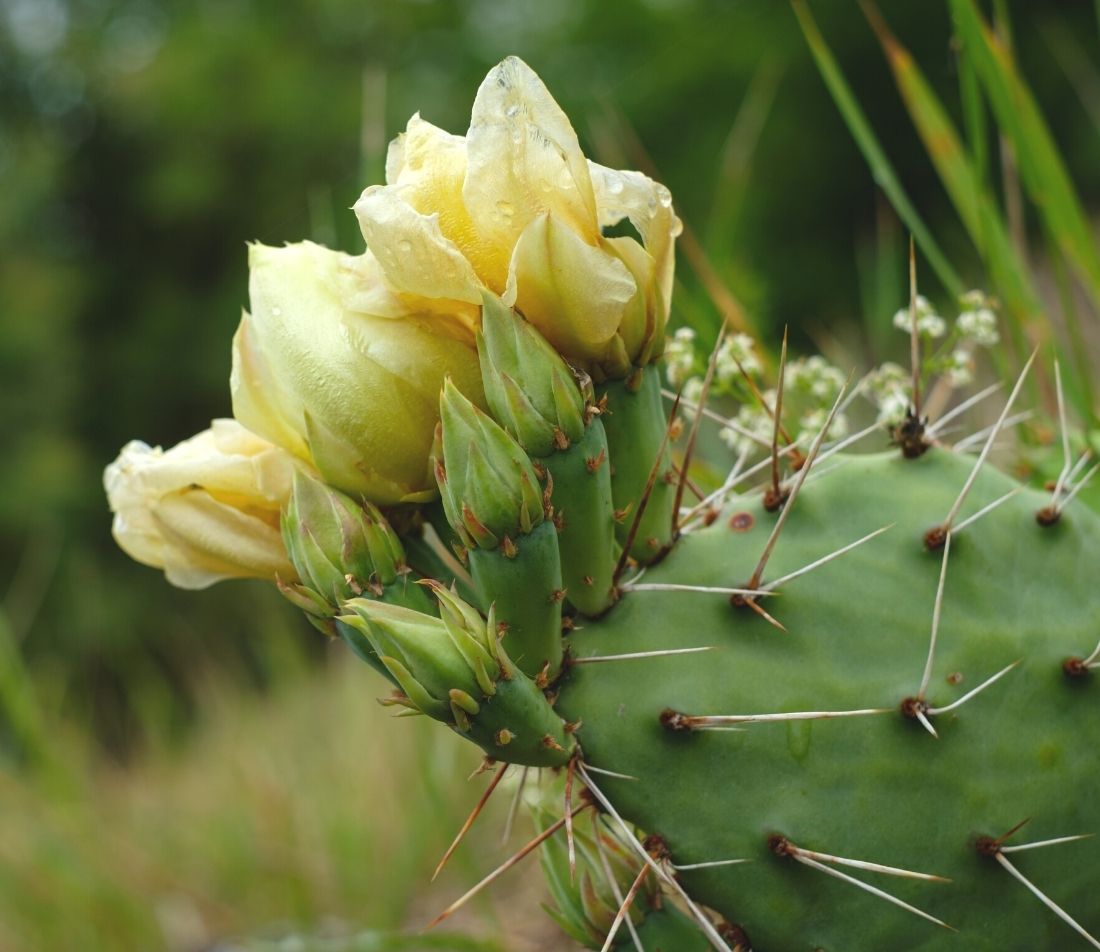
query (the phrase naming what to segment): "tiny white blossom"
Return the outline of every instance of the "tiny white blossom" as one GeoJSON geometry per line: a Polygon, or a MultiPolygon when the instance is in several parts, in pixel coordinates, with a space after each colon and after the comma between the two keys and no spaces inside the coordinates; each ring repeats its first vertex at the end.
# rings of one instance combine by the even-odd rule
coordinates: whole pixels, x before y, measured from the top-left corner
{"type": "Polygon", "coordinates": [[[876,421],[880,426],[891,427],[899,425],[907,416],[909,409],[909,402],[908,395],[902,391],[897,391],[892,393],[884,395],[878,404],[879,412],[876,421]]]}
{"type": "Polygon", "coordinates": [[[997,344],[1000,338],[997,326],[996,314],[987,306],[961,312],[956,321],[956,327],[959,333],[963,338],[971,340],[980,347],[991,347],[997,344]]]}
{"type": "Polygon", "coordinates": [[[948,356],[944,372],[951,384],[956,387],[961,387],[973,382],[973,360],[967,351],[963,349],[956,349],[948,356]]]}
{"type": "Polygon", "coordinates": [[[703,387],[704,381],[702,377],[698,376],[692,376],[684,382],[681,392],[683,401],[697,406],[703,395],[703,387]]]}
{"type": "Polygon", "coordinates": [[[791,391],[795,390],[807,393],[820,403],[830,403],[835,400],[846,380],[845,376],[839,369],[828,363],[823,357],[815,355],[810,357],[793,361],[788,366],[785,379],[785,389],[791,391]]]}
{"type": "Polygon", "coordinates": [[[868,375],[866,384],[867,390],[873,397],[881,398],[892,396],[898,392],[906,393],[910,382],[910,373],[895,362],[885,362],[868,375]]]}
{"type": "MultiPolygon", "coordinates": [[[[918,333],[923,337],[938,338],[945,335],[947,328],[947,322],[935,312],[929,301],[921,295],[916,295],[915,306],[918,333]]],[[[910,311],[908,305],[895,312],[893,319],[893,326],[907,333],[911,333],[910,311]]]]}
{"type": "Polygon", "coordinates": [[[760,374],[764,367],[755,349],[755,342],[748,334],[736,333],[725,338],[717,354],[715,368],[717,380],[721,383],[728,384],[740,377],[742,368],[747,375],[754,376],[760,374]]]}
{"type": "MultiPolygon", "coordinates": [[[[746,405],[741,407],[733,421],[743,433],[729,427],[723,427],[719,433],[721,439],[736,453],[751,452],[760,447],[761,443],[770,441],[773,434],[773,422],[771,416],[759,407],[746,405]]],[[[771,406],[774,399],[774,392],[771,396],[765,395],[771,406]]]]}
{"type": "Polygon", "coordinates": [[[667,341],[664,355],[666,363],[666,377],[671,386],[678,387],[686,381],[693,371],[695,366],[695,332],[690,328],[684,327],[678,329],[667,341]]]}
{"type": "MultiPolygon", "coordinates": [[[[800,431],[797,441],[800,446],[810,446],[828,419],[829,411],[823,408],[819,408],[804,413],[800,421],[800,431]]],[[[838,413],[833,420],[826,438],[830,440],[844,438],[850,431],[849,422],[844,414],[838,413]]]]}
{"type": "Polygon", "coordinates": [[[972,289],[959,296],[959,305],[962,310],[976,310],[986,308],[992,308],[993,304],[990,298],[982,291],[978,289],[972,289]]]}

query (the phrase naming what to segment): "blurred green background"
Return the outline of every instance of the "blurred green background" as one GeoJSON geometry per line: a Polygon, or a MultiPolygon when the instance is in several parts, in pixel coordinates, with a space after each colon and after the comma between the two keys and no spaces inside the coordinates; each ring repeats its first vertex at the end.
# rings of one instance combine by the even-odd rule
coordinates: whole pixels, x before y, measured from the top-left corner
{"type": "MultiPolygon", "coordinates": [[[[588,153],[608,165],[652,168],[671,189],[696,242],[681,244],[677,317],[713,335],[722,294],[731,293],[767,343],[790,324],[799,349],[819,348],[859,366],[904,352],[888,320],[905,298],[905,231],[879,190],[820,76],[790,6],[770,0],[374,0],[0,0],[0,758],[0,949],[201,949],[232,938],[295,930],[385,928],[423,921],[452,891],[425,887],[426,873],[480,789],[451,783],[478,763],[473,750],[415,727],[385,724],[370,671],[349,666],[265,585],[227,582],[201,593],[180,593],[113,546],[101,470],[131,437],[170,446],[228,412],[229,342],[248,292],[244,242],[312,239],[354,252],[363,246],[350,207],[364,185],[381,180],[386,145],[413,112],[462,133],[479,80],[504,54],[519,53],[538,71],[572,118],[588,153]]],[[[1083,2],[996,4],[1087,209],[1100,202],[1100,79],[1095,8],[1083,2]]],[[[811,9],[913,202],[968,286],[990,285],[902,103],[878,42],[854,3],[819,0],[811,9]]],[[[881,5],[935,90],[955,109],[961,74],[947,6],[905,1],[881,5]]],[[[487,902],[465,925],[491,935],[501,914],[514,933],[507,949],[564,948],[553,930],[487,902]]],[[[488,869],[498,851],[492,830],[450,884],[488,869]]],[[[926,268],[920,286],[932,299],[949,300],[926,268]]],[[[1017,233],[1041,242],[1036,216],[1025,214],[1017,233]]]]}

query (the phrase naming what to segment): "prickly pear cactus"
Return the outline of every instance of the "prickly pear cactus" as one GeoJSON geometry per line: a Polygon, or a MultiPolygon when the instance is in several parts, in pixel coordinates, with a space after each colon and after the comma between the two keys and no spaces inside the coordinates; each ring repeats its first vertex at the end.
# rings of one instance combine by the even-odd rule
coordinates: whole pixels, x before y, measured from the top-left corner
{"type": "Polygon", "coordinates": [[[264,281],[233,373],[239,404],[268,436],[210,460],[176,456],[173,474],[194,468],[179,498],[139,496],[141,467],[129,456],[110,479],[118,538],[153,564],[204,558],[202,577],[278,573],[280,588],[326,636],[342,641],[391,683],[383,701],[404,715],[432,717],[480,748],[493,775],[486,797],[509,775],[528,780],[538,835],[481,886],[540,848],[559,923],[589,948],[859,952],[1100,948],[1100,852],[1088,837],[1100,830],[1100,520],[1077,496],[1091,475],[1087,452],[1075,463],[1055,365],[1064,466],[1053,488],[1030,490],[993,466],[991,451],[1007,435],[1026,380],[1048,361],[1033,355],[987,430],[946,445],[946,423],[994,393],[992,387],[930,421],[921,411],[922,389],[937,372],[949,386],[974,359],[965,343],[996,344],[996,318],[981,295],[967,300],[950,366],[922,361],[926,341],[943,323],[916,294],[895,320],[912,333],[913,374],[886,366],[852,387],[818,357],[780,362],[774,391],[749,337],[723,331],[704,370],[680,331],[663,359],[677,221],[666,189],[644,176],[587,163],[566,118],[526,65],[510,58],[480,88],[467,138],[450,137],[416,117],[391,151],[387,185],[369,188],[356,207],[370,249],[361,259],[305,248],[305,283],[264,281]],[[275,367],[309,367],[313,334],[354,343],[366,394],[334,405],[328,383],[315,396],[300,373],[288,398],[275,367]],[[736,452],[729,473],[691,464],[708,413],[736,452]],[[425,353],[356,336],[385,333],[388,319],[448,342],[425,353]],[[876,394],[881,420],[846,437],[843,415],[860,389],[876,394]],[[281,506],[283,550],[245,558],[271,538],[271,502],[281,506]],[[628,218],[637,237],[608,237],[604,230],[628,218]],[[265,337],[265,322],[311,326],[265,337]],[[387,320],[360,323],[364,307],[379,307],[387,320]],[[680,394],[662,393],[663,372],[680,394]]]}
{"type": "MultiPolygon", "coordinates": [[[[688,894],[741,925],[757,949],[1057,949],[1087,945],[1024,891],[998,859],[1009,859],[1029,880],[1096,932],[1097,856],[1088,841],[1005,855],[1013,845],[1096,831],[1100,826],[1096,741],[1100,728],[1095,679],[1069,659],[1085,657],[1100,637],[1100,607],[1092,590],[1100,562],[1100,523],[1083,509],[1045,528],[1035,518],[1048,496],[1025,491],[951,537],[929,680],[922,690],[945,551],[924,545],[926,530],[941,523],[975,464],[970,458],[936,448],[911,461],[896,453],[855,458],[803,486],[763,577],[778,579],[886,525],[891,529],[833,562],[775,588],[765,607],[787,631],[718,594],[641,589],[646,585],[737,586],[749,579],[778,517],[765,511],[759,494],[732,498],[710,526],[688,535],[608,614],[569,639],[576,658],[710,645],[712,652],[571,667],[559,693],[558,710],[583,725],[577,737],[591,763],[638,779],[591,776],[622,816],[664,839],[675,863],[687,865],[734,858],[752,862],[677,874],[688,894]],[[864,871],[799,852],[809,851],[908,870],[907,876],[864,871]],[[829,870],[861,879],[922,911],[920,917],[832,875],[829,870]],[[1031,821],[997,848],[991,842],[1029,817],[1031,821]]],[[[971,490],[969,513],[1015,489],[1010,479],[985,468],[971,490]]]]}

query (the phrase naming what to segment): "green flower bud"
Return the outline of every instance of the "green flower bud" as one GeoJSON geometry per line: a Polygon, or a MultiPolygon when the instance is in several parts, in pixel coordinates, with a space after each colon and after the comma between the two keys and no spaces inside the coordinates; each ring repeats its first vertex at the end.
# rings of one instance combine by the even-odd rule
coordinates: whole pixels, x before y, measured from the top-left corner
{"type": "Polygon", "coordinates": [[[484,387],[489,406],[496,418],[527,452],[536,457],[545,457],[558,450],[563,450],[583,436],[585,402],[577,382],[565,361],[531,324],[516,315],[493,295],[486,293],[483,298],[482,323],[477,340],[484,387]]]}
{"type": "Polygon", "coordinates": [[[528,533],[545,518],[542,489],[530,460],[519,444],[448,381],[444,387],[441,399],[441,437],[435,449],[435,471],[448,520],[468,547],[493,549],[505,538],[528,533]]]}
{"type": "Polygon", "coordinates": [[[282,535],[289,556],[301,580],[301,585],[282,585],[284,595],[308,613],[320,617],[330,617],[336,614],[341,602],[366,592],[377,595],[406,571],[403,549],[397,537],[379,511],[368,502],[362,507],[346,495],[303,473],[296,473],[289,501],[281,518],[282,535]]]}
{"type": "Polygon", "coordinates": [[[361,633],[404,694],[390,701],[441,721],[472,740],[495,759],[534,766],[559,766],[567,762],[576,744],[536,683],[517,669],[501,646],[492,609],[487,620],[454,593],[434,584],[441,618],[374,600],[358,598],[347,601],[338,622],[361,633]]]}
{"type": "MultiPolygon", "coordinates": [[[[604,829],[594,830],[586,824],[578,824],[574,829],[576,876],[571,876],[567,843],[557,838],[549,839],[540,852],[541,862],[555,906],[547,909],[564,931],[586,948],[602,949],[617,914],[621,899],[627,894],[639,870],[640,861],[617,837],[604,829]],[[618,888],[618,896],[608,880],[608,871],[618,888]]],[[[636,894],[628,915],[636,926],[641,924],[651,907],[651,903],[658,890],[655,876],[649,876],[636,894]]],[[[533,809],[536,826],[545,830],[557,817],[557,810],[540,804],[533,809]]],[[[624,926],[618,932],[612,947],[630,946],[630,933],[624,926]]],[[[555,800],[560,800],[560,788],[554,787],[555,800]]]]}

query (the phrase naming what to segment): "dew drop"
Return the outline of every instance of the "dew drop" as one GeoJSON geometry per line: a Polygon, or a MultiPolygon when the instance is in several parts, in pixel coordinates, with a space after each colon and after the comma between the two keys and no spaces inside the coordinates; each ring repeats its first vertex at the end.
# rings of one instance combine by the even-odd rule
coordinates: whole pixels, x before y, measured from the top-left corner
{"type": "Polygon", "coordinates": [[[276,306],[272,308],[272,313],[274,317],[280,317],[282,314],[282,310],[280,306],[276,306]]]}
{"type": "Polygon", "coordinates": [[[406,256],[412,252],[412,243],[407,239],[402,239],[397,242],[397,250],[406,256]]]}
{"type": "Polygon", "coordinates": [[[514,215],[514,208],[511,202],[504,200],[499,200],[496,204],[496,208],[499,215],[506,220],[510,220],[514,215]]]}
{"type": "Polygon", "coordinates": [[[624,185],[621,179],[616,178],[612,178],[608,181],[607,190],[610,194],[617,195],[621,194],[624,189],[624,185]]]}

